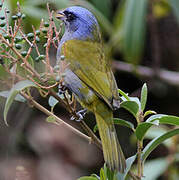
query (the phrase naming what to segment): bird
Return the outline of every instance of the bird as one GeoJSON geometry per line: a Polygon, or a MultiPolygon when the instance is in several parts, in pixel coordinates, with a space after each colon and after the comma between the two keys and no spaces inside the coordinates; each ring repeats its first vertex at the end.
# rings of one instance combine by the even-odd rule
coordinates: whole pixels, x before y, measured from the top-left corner
{"type": "Polygon", "coordinates": [[[80,6],[71,6],[57,12],[55,17],[63,22],[65,30],[63,35],[59,43],[57,51],[57,61],[62,63],[61,56],[65,57],[65,61],[67,65],[64,71],[63,80],[64,85],[68,90],[72,92],[83,108],[94,113],[96,120],[102,145],[104,160],[108,168],[113,171],[120,172],[124,172],[126,165],[125,158],[118,140],[113,120],[113,111],[120,107],[120,98],[118,93],[118,89],[110,64],[105,55],[104,48],[102,41],[100,29],[98,22],[92,12],[85,8],[80,6]]]}

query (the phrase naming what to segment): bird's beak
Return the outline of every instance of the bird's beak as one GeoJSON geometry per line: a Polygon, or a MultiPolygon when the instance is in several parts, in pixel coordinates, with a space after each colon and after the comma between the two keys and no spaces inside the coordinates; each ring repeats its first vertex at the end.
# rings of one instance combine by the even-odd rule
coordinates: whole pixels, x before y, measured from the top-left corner
{"type": "Polygon", "coordinates": [[[57,12],[56,17],[58,19],[63,20],[67,17],[65,15],[62,11],[58,11],[60,12],[57,12]]]}

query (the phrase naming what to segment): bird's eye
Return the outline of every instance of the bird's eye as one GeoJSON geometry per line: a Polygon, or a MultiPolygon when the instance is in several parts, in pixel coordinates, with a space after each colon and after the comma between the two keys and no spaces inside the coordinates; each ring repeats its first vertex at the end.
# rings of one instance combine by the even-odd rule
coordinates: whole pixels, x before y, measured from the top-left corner
{"type": "Polygon", "coordinates": [[[67,21],[73,21],[76,17],[74,14],[68,11],[66,11],[62,12],[66,15],[67,19],[67,21]]]}

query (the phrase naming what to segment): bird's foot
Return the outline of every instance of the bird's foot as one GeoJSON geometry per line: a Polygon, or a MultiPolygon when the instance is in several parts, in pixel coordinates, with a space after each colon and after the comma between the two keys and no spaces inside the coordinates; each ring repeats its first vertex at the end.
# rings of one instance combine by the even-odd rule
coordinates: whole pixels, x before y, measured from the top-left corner
{"type": "Polygon", "coordinates": [[[70,120],[74,120],[78,122],[82,121],[84,118],[87,112],[87,109],[83,109],[79,111],[75,114],[79,117],[78,118],[74,116],[71,117],[70,120]]]}
{"type": "Polygon", "coordinates": [[[64,92],[68,89],[67,88],[63,82],[61,83],[60,83],[58,87],[58,91],[59,95],[64,94],[66,93],[64,92]]]}

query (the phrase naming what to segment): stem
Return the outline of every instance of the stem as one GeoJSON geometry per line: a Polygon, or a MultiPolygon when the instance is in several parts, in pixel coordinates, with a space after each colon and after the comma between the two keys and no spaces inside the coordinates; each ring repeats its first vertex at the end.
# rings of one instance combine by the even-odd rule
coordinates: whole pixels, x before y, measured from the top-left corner
{"type": "Polygon", "coordinates": [[[143,147],[143,141],[142,140],[137,142],[138,147],[137,151],[138,155],[138,161],[137,165],[138,171],[138,178],[139,176],[140,180],[143,175],[143,164],[141,158],[142,151],[143,147]]]}
{"type": "MultiPolygon", "coordinates": [[[[143,146],[143,140],[138,140],[137,143],[137,148],[138,160],[137,164],[138,174],[139,179],[141,180],[141,179],[143,175],[143,163],[141,157],[143,146]]],[[[143,112],[139,112],[139,113],[136,119],[137,119],[138,126],[142,121],[143,123],[144,117],[143,116],[143,112]]]]}
{"type": "Polygon", "coordinates": [[[101,142],[96,136],[93,132],[87,125],[84,121],[81,121],[80,124],[81,126],[87,133],[92,139],[94,144],[99,148],[102,150],[102,146],[101,142]]]}
{"type": "Polygon", "coordinates": [[[130,177],[134,180],[140,180],[140,178],[132,172],[130,170],[129,173],[128,173],[130,177]]]}

